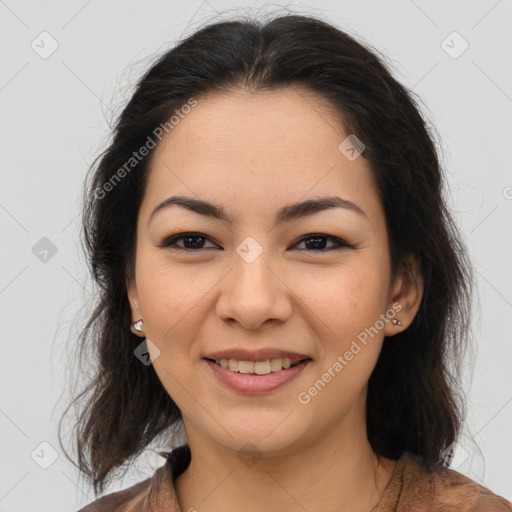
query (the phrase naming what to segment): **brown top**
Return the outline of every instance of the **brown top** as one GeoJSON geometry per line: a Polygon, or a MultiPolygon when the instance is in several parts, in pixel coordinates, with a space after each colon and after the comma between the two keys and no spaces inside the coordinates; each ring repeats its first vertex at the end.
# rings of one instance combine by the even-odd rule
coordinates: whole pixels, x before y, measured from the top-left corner
{"type": "MultiPolygon", "coordinates": [[[[512,512],[512,503],[488,490],[469,478],[455,471],[439,465],[429,470],[421,458],[407,451],[398,460],[392,476],[383,493],[378,504],[370,512],[512,512]]],[[[128,488],[97,499],[77,512],[181,512],[174,489],[174,481],[188,467],[190,460],[190,450],[187,444],[168,452],[161,452],[167,459],[166,463],[155,471],[153,476],[128,488]]]]}

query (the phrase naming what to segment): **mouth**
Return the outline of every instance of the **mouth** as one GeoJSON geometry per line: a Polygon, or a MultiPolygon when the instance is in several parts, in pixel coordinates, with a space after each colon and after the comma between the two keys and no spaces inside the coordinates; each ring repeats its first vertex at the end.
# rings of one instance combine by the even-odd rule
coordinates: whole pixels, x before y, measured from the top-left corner
{"type": "Polygon", "coordinates": [[[312,361],[312,359],[308,357],[301,359],[292,359],[288,358],[278,359],[270,359],[262,361],[248,361],[232,359],[220,359],[204,358],[205,360],[210,361],[218,366],[236,373],[262,376],[278,372],[292,368],[306,362],[312,361]]]}
{"type": "Polygon", "coordinates": [[[202,359],[218,382],[239,394],[250,395],[264,395],[276,392],[286,385],[290,384],[307,370],[313,359],[308,357],[297,359],[288,358],[253,361],[230,359],[216,359],[208,357],[202,359]]]}

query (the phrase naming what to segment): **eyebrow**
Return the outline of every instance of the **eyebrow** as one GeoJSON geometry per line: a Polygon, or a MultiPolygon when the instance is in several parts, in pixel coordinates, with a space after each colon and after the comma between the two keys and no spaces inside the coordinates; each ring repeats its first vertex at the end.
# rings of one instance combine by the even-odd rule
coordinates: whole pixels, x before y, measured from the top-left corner
{"type": "MultiPolygon", "coordinates": [[[[343,208],[357,213],[369,219],[365,212],[356,204],[351,201],[335,196],[332,197],[323,197],[290,204],[283,207],[277,212],[274,221],[274,225],[277,225],[315,214],[319,212],[334,208],[343,208]]],[[[161,211],[173,205],[178,205],[198,214],[231,223],[232,221],[222,206],[216,205],[206,201],[183,196],[172,196],[157,205],[149,217],[148,225],[156,213],[161,211]]]]}

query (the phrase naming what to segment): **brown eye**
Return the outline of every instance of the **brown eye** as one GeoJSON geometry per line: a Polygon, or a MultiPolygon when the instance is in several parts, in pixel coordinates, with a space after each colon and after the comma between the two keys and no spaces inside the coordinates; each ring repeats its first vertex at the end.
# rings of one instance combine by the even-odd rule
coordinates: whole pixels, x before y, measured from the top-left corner
{"type": "MultiPolygon", "coordinates": [[[[340,238],[320,233],[316,234],[310,234],[301,238],[293,247],[296,247],[301,244],[305,243],[305,248],[298,250],[305,250],[309,252],[325,252],[344,247],[347,248],[352,248],[354,247],[340,238]],[[327,246],[331,243],[330,247],[327,246]]],[[[213,247],[205,247],[205,243],[211,242],[216,247],[218,247],[207,236],[201,233],[195,233],[194,232],[177,234],[169,237],[162,242],[161,247],[194,251],[198,251],[202,249],[207,249],[213,247]]]]}
{"type": "Polygon", "coordinates": [[[162,242],[161,247],[182,249],[185,250],[197,250],[204,249],[210,247],[204,247],[205,241],[209,241],[212,243],[210,239],[204,235],[200,233],[183,233],[181,234],[173,235],[162,242]],[[178,245],[177,242],[181,242],[179,241],[183,241],[183,246],[178,245]]]}
{"type": "Polygon", "coordinates": [[[306,247],[305,251],[306,250],[320,251],[324,252],[343,247],[350,248],[354,247],[343,240],[337,237],[332,236],[319,233],[320,234],[311,234],[304,237],[294,246],[296,246],[299,244],[305,243],[306,247]],[[332,242],[334,245],[326,249],[327,242],[332,242]]]}

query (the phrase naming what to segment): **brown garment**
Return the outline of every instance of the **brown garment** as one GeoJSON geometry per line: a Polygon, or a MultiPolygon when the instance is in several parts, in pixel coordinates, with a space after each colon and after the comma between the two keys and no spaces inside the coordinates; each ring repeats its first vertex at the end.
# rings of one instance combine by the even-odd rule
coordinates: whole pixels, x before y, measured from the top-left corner
{"type": "MultiPolygon", "coordinates": [[[[378,503],[370,512],[512,512],[512,504],[462,474],[438,465],[429,471],[422,458],[407,452],[398,459],[394,472],[378,503]]],[[[125,489],[100,498],[77,512],[187,512],[180,509],[174,489],[173,481],[188,467],[190,460],[190,451],[187,444],[168,452],[161,453],[168,458],[166,463],[155,471],[154,476],[125,489]]]]}

